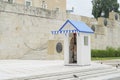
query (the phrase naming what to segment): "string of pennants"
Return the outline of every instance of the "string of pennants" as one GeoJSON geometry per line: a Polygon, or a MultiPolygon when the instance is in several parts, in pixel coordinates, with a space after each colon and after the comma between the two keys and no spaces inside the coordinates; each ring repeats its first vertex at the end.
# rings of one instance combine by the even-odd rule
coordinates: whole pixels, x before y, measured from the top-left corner
{"type": "Polygon", "coordinates": [[[54,35],[56,34],[60,34],[73,33],[79,33],[81,31],[75,30],[64,30],[60,31],[52,31],[50,32],[54,35]]]}

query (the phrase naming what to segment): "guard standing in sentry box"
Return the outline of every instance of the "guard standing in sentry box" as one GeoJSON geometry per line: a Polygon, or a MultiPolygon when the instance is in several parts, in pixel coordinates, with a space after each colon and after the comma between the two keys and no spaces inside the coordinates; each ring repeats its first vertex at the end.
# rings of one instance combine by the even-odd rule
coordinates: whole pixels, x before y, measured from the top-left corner
{"type": "Polygon", "coordinates": [[[89,65],[91,64],[91,48],[90,44],[91,46],[90,39],[90,34],[93,34],[94,33],[92,29],[83,22],[79,21],[71,20],[67,20],[63,25],[58,31],[52,31],[52,34],[64,34],[65,38],[64,36],[64,64],[67,65],[82,65],[80,66],[89,65]]]}

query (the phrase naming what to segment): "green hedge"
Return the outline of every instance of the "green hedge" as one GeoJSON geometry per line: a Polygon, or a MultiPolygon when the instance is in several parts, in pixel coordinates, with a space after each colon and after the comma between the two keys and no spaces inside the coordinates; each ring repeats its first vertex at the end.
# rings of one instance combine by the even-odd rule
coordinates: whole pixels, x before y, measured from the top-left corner
{"type": "Polygon", "coordinates": [[[91,53],[92,57],[120,57],[120,48],[116,49],[109,47],[107,47],[106,50],[92,50],[91,53]]]}

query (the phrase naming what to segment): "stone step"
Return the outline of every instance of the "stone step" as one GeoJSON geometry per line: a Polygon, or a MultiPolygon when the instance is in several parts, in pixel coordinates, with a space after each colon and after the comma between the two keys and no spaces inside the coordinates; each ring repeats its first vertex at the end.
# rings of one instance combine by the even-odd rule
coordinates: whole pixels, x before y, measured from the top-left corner
{"type": "Polygon", "coordinates": [[[116,69],[114,69],[110,67],[111,68],[106,67],[108,68],[103,67],[99,68],[94,68],[82,70],[76,70],[72,71],[74,70],[65,72],[54,73],[48,74],[39,75],[28,77],[13,79],[11,80],[38,80],[36,79],[41,80],[58,80],[71,79],[73,78],[73,75],[78,75],[80,77],[81,76],[85,76],[98,73],[102,73],[114,71],[116,69]]]}
{"type": "Polygon", "coordinates": [[[95,70],[83,72],[75,72],[70,74],[66,74],[55,76],[43,78],[40,78],[40,80],[61,80],[73,78],[75,79],[73,75],[77,75],[79,79],[81,80],[86,78],[87,76],[87,78],[91,77],[91,75],[103,73],[107,74],[105,73],[107,72],[111,72],[115,70],[113,69],[100,69],[102,70],[98,69],[100,70],[95,70]],[[80,77],[81,78],[79,78],[79,77],[80,77]]]}
{"type": "MultiPolygon", "coordinates": [[[[114,74],[119,75],[120,73],[120,71],[114,70],[113,71],[109,71],[104,73],[101,73],[93,74],[85,76],[81,76],[77,75],[78,77],[75,79],[76,78],[72,78],[60,79],[61,80],[108,80],[111,76],[114,77],[113,75],[116,75],[114,74]],[[105,77],[106,75],[108,79],[105,79],[105,77]]],[[[115,79],[114,78],[114,80],[115,80],[115,79]]]]}
{"type": "Polygon", "coordinates": [[[82,79],[87,80],[85,79],[89,80],[91,78],[96,78],[94,77],[98,78],[97,77],[107,76],[112,74],[116,74],[120,73],[120,71],[114,70],[110,70],[112,71],[107,71],[103,73],[95,74],[82,77],[78,78],[81,80],[84,80],[82,79]]]}

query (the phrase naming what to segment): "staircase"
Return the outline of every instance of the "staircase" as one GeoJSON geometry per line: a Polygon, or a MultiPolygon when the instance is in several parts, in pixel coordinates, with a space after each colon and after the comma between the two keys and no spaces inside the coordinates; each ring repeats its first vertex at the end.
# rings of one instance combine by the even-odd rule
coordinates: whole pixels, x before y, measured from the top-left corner
{"type": "Polygon", "coordinates": [[[108,76],[109,75],[116,74],[120,73],[120,70],[117,69],[112,67],[106,67],[108,68],[104,67],[100,67],[98,68],[94,68],[82,70],[73,70],[65,72],[53,73],[49,74],[45,74],[28,77],[20,78],[16,79],[19,80],[92,80],[92,78],[96,78],[96,79],[93,80],[99,80],[101,79],[97,79],[97,77],[108,76]]]}

